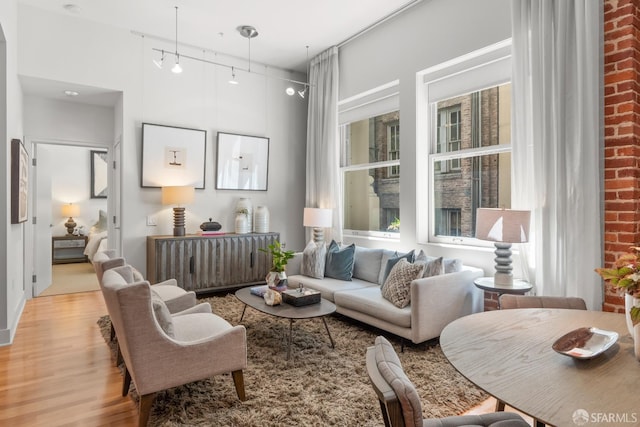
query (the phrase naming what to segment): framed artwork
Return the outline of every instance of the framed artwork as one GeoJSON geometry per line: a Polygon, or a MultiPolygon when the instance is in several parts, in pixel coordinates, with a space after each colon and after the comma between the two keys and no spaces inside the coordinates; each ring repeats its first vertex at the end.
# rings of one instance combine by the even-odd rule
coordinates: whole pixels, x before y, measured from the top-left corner
{"type": "Polygon", "coordinates": [[[206,131],[202,130],[167,126],[147,123],[142,123],[142,164],[141,187],[185,186],[193,186],[197,189],[205,189],[205,183],[206,131]]]}
{"type": "Polygon", "coordinates": [[[18,139],[12,139],[11,144],[11,224],[17,224],[27,221],[28,209],[28,185],[29,163],[29,156],[22,142],[18,139]]]}
{"type": "Polygon", "coordinates": [[[269,138],[218,132],[217,137],[217,164],[216,189],[267,191],[268,172],[269,138]]]}
{"type": "Polygon", "coordinates": [[[108,169],[107,158],[107,151],[98,151],[90,150],[91,162],[91,179],[90,198],[107,198],[107,173],[108,169]]]}

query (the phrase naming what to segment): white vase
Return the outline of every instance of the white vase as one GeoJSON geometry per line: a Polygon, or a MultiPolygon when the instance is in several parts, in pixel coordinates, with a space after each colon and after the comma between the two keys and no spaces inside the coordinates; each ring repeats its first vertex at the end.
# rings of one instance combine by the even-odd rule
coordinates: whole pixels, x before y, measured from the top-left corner
{"type": "Polygon", "coordinates": [[[634,333],[634,329],[630,314],[631,308],[635,306],[640,308],[640,298],[636,298],[630,295],[625,293],[625,317],[627,325],[628,331],[633,338],[634,333]]]}
{"type": "Polygon", "coordinates": [[[243,213],[238,213],[236,214],[235,223],[235,233],[240,234],[246,234],[250,232],[250,228],[249,224],[248,215],[247,215],[243,213]]]}
{"type": "Polygon", "coordinates": [[[248,221],[249,232],[253,231],[253,208],[252,203],[250,198],[240,198],[236,205],[236,213],[244,209],[246,209],[248,213],[247,215],[248,221]]]}
{"type": "Polygon", "coordinates": [[[269,233],[269,226],[270,216],[268,208],[265,206],[257,206],[254,215],[254,232],[259,233],[269,233]]]}

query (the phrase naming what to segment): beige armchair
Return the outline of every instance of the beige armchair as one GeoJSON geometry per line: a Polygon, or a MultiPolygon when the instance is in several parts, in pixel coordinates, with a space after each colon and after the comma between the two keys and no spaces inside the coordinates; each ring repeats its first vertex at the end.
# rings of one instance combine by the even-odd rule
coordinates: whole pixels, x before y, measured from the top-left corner
{"type": "Polygon", "coordinates": [[[587,310],[586,303],[582,298],[576,297],[539,296],[529,296],[522,295],[502,294],[499,299],[501,309],[532,308],[557,308],[574,309],[587,310]]]}
{"type": "Polygon", "coordinates": [[[476,415],[455,416],[437,419],[423,419],[420,398],[414,386],[404,372],[397,354],[390,343],[383,336],[378,336],[375,341],[375,345],[367,349],[366,356],[366,366],[369,377],[380,403],[385,427],[442,427],[475,426],[526,427],[530,426],[519,414],[505,412],[476,415]]]}
{"type": "Polygon", "coordinates": [[[128,380],[132,380],[140,397],[139,426],[146,426],[156,392],[231,371],[239,400],[245,401],[243,371],[247,366],[246,333],[244,326],[232,326],[227,321],[212,313],[210,304],[199,304],[184,312],[171,315],[162,300],[153,296],[149,282],[127,283],[117,269],[111,269],[104,272],[102,288],[107,308],[117,335],[126,367],[125,378],[127,389],[122,391],[124,396],[128,390],[128,380]]]}

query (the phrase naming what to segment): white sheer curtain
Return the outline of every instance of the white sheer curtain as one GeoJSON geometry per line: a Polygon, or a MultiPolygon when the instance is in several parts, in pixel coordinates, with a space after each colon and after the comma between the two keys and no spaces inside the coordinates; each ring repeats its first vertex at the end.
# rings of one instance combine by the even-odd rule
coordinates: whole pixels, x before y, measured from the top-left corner
{"type": "Polygon", "coordinates": [[[529,276],[539,295],[578,296],[584,298],[590,309],[601,310],[603,298],[601,279],[592,270],[602,264],[601,184],[602,154],[600,104],[601,67],[600,62],[602,0],[512,0],[513,51],[512,106],[514,208],[529,208],[532,212],[531,243],[522,246],[523,263],[529,267],[529,276]]]}
{"type": "Polygon", "coordinates": [[[338,86],[339,82],[338,67],[338,47],[332,47],[311,60],[309,82],[311,86],[309,99],[307,133],[306,180],[306,207],[328,208],[333,209],[333,226],[331,231],[325,236],[326,240],[334,239],[338,241],[342,241],[342,226],[341,207],[342,203],[339,164],[338,109],[338,86]]]}

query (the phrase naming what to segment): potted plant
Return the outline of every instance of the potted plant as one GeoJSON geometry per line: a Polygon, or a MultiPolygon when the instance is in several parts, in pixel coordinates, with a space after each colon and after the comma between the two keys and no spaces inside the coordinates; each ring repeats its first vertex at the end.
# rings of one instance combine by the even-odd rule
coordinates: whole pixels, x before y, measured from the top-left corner
{"type": "Polygon", "coordinates": [[[632,252],[626,253],[619,257],[615,262],[613,268],[596,268],[595,271],[602,277],[604,281],[609,283],[617,289],[621,293],[625,295],[625,307],[627,318],[627,324],[632,337],[634,334],[634,330],[640,322],[640,247],[630,247],[632,252]]]}
{"type": "Polygon", "coordinates": [[[289,259],[293,258],[295,252],[290,250],[285,250],[284,245],[277,240],[266,248],[259,248],[260,251],[271,254],[272,258],[272,266],[269,273],[266,277],[266,281],[270,288],[286,287],[286,277],[285,268],[289,259]]]}

